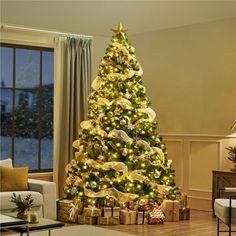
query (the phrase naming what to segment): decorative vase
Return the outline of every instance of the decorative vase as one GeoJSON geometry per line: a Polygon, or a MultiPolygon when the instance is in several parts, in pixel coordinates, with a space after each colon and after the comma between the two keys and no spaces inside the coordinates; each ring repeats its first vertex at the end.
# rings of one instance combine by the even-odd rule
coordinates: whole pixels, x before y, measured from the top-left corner
{"type": "Polygon", "coordinates": [[[28,215],[27,211],[22,211],[24,212],[18,212],[17,214],[17,218],[24,220],[27,220],[28,219],[28,215]]]}

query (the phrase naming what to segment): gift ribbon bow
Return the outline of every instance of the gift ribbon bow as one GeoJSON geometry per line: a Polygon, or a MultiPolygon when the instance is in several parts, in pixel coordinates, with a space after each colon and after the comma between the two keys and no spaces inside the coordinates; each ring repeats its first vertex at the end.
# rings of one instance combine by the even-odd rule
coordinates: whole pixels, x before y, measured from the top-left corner
{"type": "Polygon", "coordinates": [[[91,209],[91,216],[93,216],[93,213],[96,208],[95,206],[88,205],[90,206],[87,207],[91,209]]]}
{"type": "Polygon", "coordinates": [[[79,208],[78,209],[78,204],[76,203],[71,203],[71,205],[70,203],[71,207],[69,211],[69,218],[71,221],[74,217],[79,208]]]}

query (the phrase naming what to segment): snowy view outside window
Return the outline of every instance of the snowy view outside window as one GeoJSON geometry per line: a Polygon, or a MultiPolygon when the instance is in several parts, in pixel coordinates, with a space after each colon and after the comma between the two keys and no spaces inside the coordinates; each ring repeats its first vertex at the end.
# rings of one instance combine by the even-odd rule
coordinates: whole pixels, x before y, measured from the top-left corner
{"type": "Polygon", "coordinates": [[[53,100],[54,54],[53,49],[13,45],[5,44],[1,44],[0,51],[0,64],[1,68],[0,79],[1,130],[0,149],[0,159],[13,158],[14,167],[29,166],[31,172],[47,171],[52,170],[53,164],[53,100]]]}

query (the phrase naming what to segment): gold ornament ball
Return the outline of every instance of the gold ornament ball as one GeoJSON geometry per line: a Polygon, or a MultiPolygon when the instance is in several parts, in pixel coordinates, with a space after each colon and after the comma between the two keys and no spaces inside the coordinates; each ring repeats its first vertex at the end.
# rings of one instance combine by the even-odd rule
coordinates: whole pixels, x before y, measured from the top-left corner
{"type": "Polygon", "coordinates": [[[116,143],[116,147],[121,147],[121,143],[117,142],[119,143],[116,143]]]}
{"type": "Polygon", "coordinates": [[[125,125],[126,124],[126,120],[124,119],[123,118],[120,122],[120,125],[125,125]]]}
{"type": "Polygon", "coordinates": [[[112,129],[110,127],[106,127],[106,130],[109,131],[112,129]]]}
{"type": "Polygon", "coordinates": [[[122,153],[123,156],[127,156],[128,154],[128,150],[125,148],[122,153]]]}
{"type": "Polygon", "coordinates": [[[113,112],[109,111],[108,114],[109,117],[112,117],[113,116],[113,112]]]}
{"type": "Polygon", "coordinates": [[[138,202],[138,203],[140,206],[144,206],[148,203],[148,199],[145,197],[141,197],[138,202]]]}
{"type": "Polygon", "coordinates": [[[133,152],[133,149],[129,149],[128,152],[130,154],[134,153],[133,152]]]}
{"type": "Polygon", "coordinates": [[[127,68],[123,71],[126,73],[129,73],[130,70],[127,68]]]}
{"type": "Polygon", "coordinates": [[[100,147],[100,145],[99,144],[95,144],[94,147],[95,149],[99,149],[100,147]]]}

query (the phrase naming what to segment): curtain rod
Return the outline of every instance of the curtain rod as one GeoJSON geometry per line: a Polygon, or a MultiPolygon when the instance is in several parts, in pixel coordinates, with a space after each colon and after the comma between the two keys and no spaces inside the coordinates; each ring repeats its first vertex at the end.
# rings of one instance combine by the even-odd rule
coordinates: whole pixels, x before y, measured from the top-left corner
{"type": "Polygon", "coordinates": [[[94,37],[92,36],[82,35],[69,33],[61,32],[52,31],[39,29],[25,27],[13,25],[3,24],[1,24],[1,28],[3,29],[16,30],[28,32],[42,33],[49,34],[54,34],[60,36],[70,36],[86,38],[91,39],[94,37]]]}

